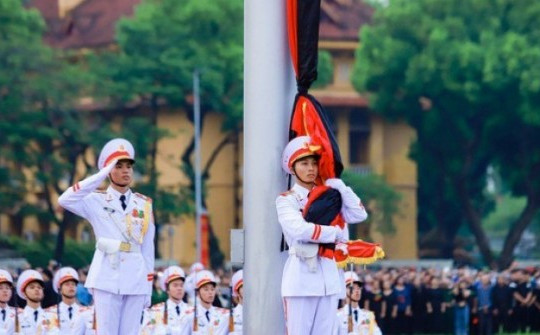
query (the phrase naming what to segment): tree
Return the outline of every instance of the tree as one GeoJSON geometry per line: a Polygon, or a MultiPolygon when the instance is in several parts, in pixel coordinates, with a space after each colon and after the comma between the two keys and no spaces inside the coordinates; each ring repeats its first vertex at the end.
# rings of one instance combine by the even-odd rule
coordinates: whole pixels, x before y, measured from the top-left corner
{"type": "Polygon", "coordinates": [[[389,234],[395,233],[394,219],[399,213],[399,204],[401,200],[401,195],[394,189],[380,176],[374,174],[364,175],[356,174],[348,170],[344,170],[342,177],[346,184],[350,186],[356,194],[360,195],[361,200],[369,214],[368,222],[375,224],[377,230],[382,233],[389,234]]]}
{"type": "MultiPolygon", "coordinates": [[[[201,83],[202,121],[208,112],[218,112],[224,115],[223,129],[226,134],[221,142],[216,144],[202,172],[203,182],[210,178],[210,169],[218,155],[225,146],[232,144],[238,147],[238,134],[241,130],[242,123],[243,79],[243,9],[241,0],[186,0],[182,1],[170,0],[145,0],[137,7],[133,18],[121,20],[117,28],[118,51],[100,54],[98,60],[102,70],[97,67],[93,67],[102,73],[101,94],[122,106],[135,103],[141,106],[150,106],[151,118],[155,125],[158,111],[163,107],[173,107],[191,110],[192,96],[192,75],[195,68],[201,71],[201,83]]],[[[189,189],[194,190],[193,156],[194,148],[193,138],[181,156],[184,172],[190,181],[189,189]]],[[[211,251],[219,253],[219,246],[212,242],[211,251]]],[[[212,235],[210,241],[217,241],[212,235]]],[[[191,122],[192,115],[188,113],[191,122]]]]}
{"type": "Polygon", "coordinates": [[[540,60],[539,21],[540,3],[505,0],[483,2],[477,1],[438,1],[422,0],[416,1],[396,0],[376,12],[373,26],[363,28],[361,36],[362,43],[357,54],[353,82],[358,90],[372,92],[372,105],[375,111],[391,119],[405,119],[416,131],[418,136],[413,155],[430,186],[421,184],[419,194],[428,189],[435,202],[431,211],[421,203],[421,211],[429,212],[443,231],[455,232],[462,218],[468,225],[475,238],[485,262],[492,267],[505,268],[511,263],[514,247],[540,207],[540,155],[538,151],[540,122],[537,104],[540,91],[539,70],[536,65],[540,60]],[[508,182],[514,195],[527,197],[527,204],[517,220],[510,224],[503,251],[497,261],[491,250],[488,239],[482,227],[482,218],[493,208],[492,203],[484,194],[486,171],[490,164],[498,168],[504,180],[508,182]],[[448,212],[456,221],[440,220],[448,212]]]}

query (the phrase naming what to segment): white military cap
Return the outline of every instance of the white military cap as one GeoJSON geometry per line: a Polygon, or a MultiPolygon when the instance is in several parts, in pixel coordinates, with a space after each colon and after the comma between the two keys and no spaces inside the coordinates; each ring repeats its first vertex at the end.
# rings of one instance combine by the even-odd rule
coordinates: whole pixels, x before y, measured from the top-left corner
{"type": "Polygon", "coordinates": [[[205,269],[204,265],[203,264],[199,262],[196,262],[192,264],[190,268],[190,273],[197,272],[205,269]]]}
{"type": "Polygon", "coordinates": [[[357,283],[361,285],[362,283],[359,278],[359,277],[355,272],[351,271],[348,271],[344,273],[345,282],[346,286],[347,286],[353,283],[357,283]]]}
{"type": "Polygon", "coordinates": [[[29,284],[36,281],[41,283],[42,286],[44,286],[44,281],[42,276],[39,272],[35,270],[30,269],[22,272],[18,278],[16,290],[18,295],[23,299],[26,300],[26,295],[25,297],[24,291],[29,284]]]}
{"type": "Polygon", "coordinates": [[[295,138],[288,143],[283,152],[282,157],[282,166],[283,170],[289,174],[292,174],[292,167],[295,161],[304,157],[316,155],[321,148],[321,146],[313,145],[309,136],[301,136],[295,138]]]}
{"type": "Polygon", "coordinates": [[[195,276],[196,278],[196,286],[195,284],[196,289],[199,289],[206,284],[211,283],[215,285],[213,286],[218,285],[214,276],[211,271],[206,270],[202,270],[198,272],[197,272],[195,276]]]}
{"type": "Polygon", "coordinates": [[[63,267],[58,270],[55,274],[53,278],[53,288],[56,293],[58,293],[61,286],[64,283],[71,280],[75,281],[77,283],[79,282],[79,278],[78,274],[76,270],[70,267],[63,267]]]}
{"type": "Polygon", "coordinates": [[[135,152],[133,146],[130,142],[125,139],[119,138],[115,138],[106,143],[100,153],[98,160],[98,166],[99,170],[103,169],[107,165],[117,159],[120,160],[130,160],[135,163],[135,152]]]}
{"type": "Polygon", "coordinates": [[[233,274],[231,281],[231,283],[233,290],[233,296],[237,296],[238,294],[239,289],[243,286],[243,271],[242,269],[237,271],[233,274]]]}
{"type": "Polygon", "coordinates": [[[171,282],[177,279],[181,279],[185,282],[185,273],[181,267],[177,266],[169,266],[164,272],[160,279],[160,284],[163,291],[167,291],[167,285],[171,282]]]}
{"type": "Polygon", "coordinates": [[[1,269],[0,270],[0,283],[8,283],[12,285],[13,287],[13,279],[11,275],[8,271],[1,269]]]}

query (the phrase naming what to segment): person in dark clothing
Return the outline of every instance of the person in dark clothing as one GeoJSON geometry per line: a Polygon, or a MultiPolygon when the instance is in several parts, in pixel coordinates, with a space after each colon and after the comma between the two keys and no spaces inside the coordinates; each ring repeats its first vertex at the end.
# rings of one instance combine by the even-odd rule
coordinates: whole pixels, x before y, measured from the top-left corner
{"type": "Polygon", "coordinates": [[[411,320],[412,316],[411,301],[411,291],[410,287],[405,285],[405,281],[404,276],[401,276],[396,279],[396,283],[394,287],[394,294],[397,308],[397,312],[395,320],[396,329],[396,333],[412,334],[412,327],[411,320]]]}
{"type": "Polygon", "coordinates": [[[531,307],[532,308],[531,313],[533,315],[531,325],[531,332],[540,332],[540,287],[538,286],[540,283],[536,282],[536,286],[537,285],[533,291],[534,299],[533,303],[531,307]]]}
{"type": "Polygon", "coordinates": [[[422,281],[421,277],[417,276],[414,280],[413,285],[411,288],[411,298],[412,302],[411,306],[412,310],[413,327],[413,331],[415,334],[422,333],[426,333],[426,288],[422,281]]]}
{"type": "Polygon", "coordinates": [[[513,305],[514,301],[512,289],[509,286],[508,279],[503,275],[499,275],[497,278],[497,284],[493,287],[492,294],[493,331],[497,333],[502,330],[504,332],[512,332],[513,330],[510,323],[510,319],[513,315],[513,305]]]}
{"type": "Polygon", "coordinates": [[[529,307],[532,300],[533,296],[532,288],[528,280],[526,270],[519,270],[516,274],[516,283],[513,295],[515,302],[514,312],[517,331],[524,332],[526,331],[529,325],[529,307]]]}
{"type": "Polygon", "coordinates": [[[443,289],[438,285],[440,285],[439,278],[433,277],[430,283],[430,287],[427,291],[426,298],[427,326],[428,333],[440,334],[444,332],[444,320],[446,312],[445,293],[443,289]]]}
{"type": "Polygon", "coordinates": [[[385,307],[382,313],[382,318],[383,322],[380,326],[383,334],[394,334],[396,330],[395,327],[395,319],[397,315],[397,307],[394,292],[392,288],[392,283],[390,279],[383,279],[383,285],[382,296],[385,307]]]}
{"type": "Polygon", "coordinates": [[[366,292],[366,299],[364,305],[364,309],[369,310],[374,313],[376,319],[377,325],[382,325],[383,312],[386,308],[386,303],[383,298],[383,295],[381,287],[381,282],[378,280],[374,280],[372,283],[371,290],[366,292]]]}
{"type": "Polygon", "coordinates": [[[454,333],[457,335],[466,335],[469,333],[470,309],[471,299],[472,295],[467,280],[461,279],[452,291],[454,310],[454,333]]]}
{"type": "Polygon", "coordinates": [[[492,335],[492,300],[491,300],[493,288],[490,281],[490,274],[483,274],[480,278],[480,282],[476,289],[477,300],[476,298],[476,309],[478,313],[479,321],[479,335],[492,335]]]}

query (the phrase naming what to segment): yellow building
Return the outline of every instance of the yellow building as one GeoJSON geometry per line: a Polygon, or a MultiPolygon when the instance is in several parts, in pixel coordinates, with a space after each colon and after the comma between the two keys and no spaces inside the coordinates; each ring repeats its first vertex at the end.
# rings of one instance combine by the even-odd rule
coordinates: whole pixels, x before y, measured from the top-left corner
{"type": "MultiPolygon", "coordinates": [[[[391,123],[370,112],[366,99],[354,91],[350,78],[355,52],[358,46],[358,29],[369,21],[372,13],[370,8],[359,1],[339,1],[325,0],[322,4],[320,39],[320,48],[331,53],[334,66],[333,82],[326,87],[312,92],[325,107],[334,123],[338,141],[345,167],[360,173],[375,173],[381,175],[402,194],[401,209],[394,221],[397,231],[394,235],[382,235],[373,230],[370,234],[376,242],[382,243],[389,259],[417,259],[417,203],[416,199],[417,181],[416,165],[408,157],[410,143],[415,137],[414,131],[404,123],[391,123]]],[[[210,221],[224,255],[229,259],[230,245],[230,228],[242,228],[241,217],[242,133],[229,139],[220,152],[213,157],[216,146],[229,136],[221,131],[222,117],[216,113],[210,113],[205,117],[202,129],[202,166],[206,165],[210,158],[215,159],[209,172],[206,203],[210,221]]],[[[122,15],[130,15],[137,0],[119,1],[118,13],[96,17],[96,27],[77,30],[77,17],[84,17],[85,11],[99,12],[99,8],[107,5],[107,0],[81,1],[58,1],[59,8],[48,7],[47,1],[34,0],[33,4],[42,11],[52,29],[57,29],[67,22],[73,27],[70,35],[62,37],[55,31],[47,36],[47,40],[51,45],[62,48],[75,47],[100,47],[113,41],[113,23],[122,15]],[[69,10],[63,9],[62,4],[69,4],[69,10]]],[[[158,142],[157,167],[160,174],[159,186],[174,190],[186,185],[188,181],[180,169],[181,155],[193,137],[193,128],[186,115],[192,111],[178,110],[162,110],[158,118],[158,126],[167,130],[173,135],[158,142]]],[[[160,252],[163,259],[172,258],[182,265],[188,265],[195,260],[195,225],[193,217],[181,217],[165,224],[160,234],[160,252]]],[[[22,235],[29,232],[42,233],[44,228],[33,219],[28,219],[23,228],[10,224],[5,219],[0,221],[0,231],[22,235]]],[[[79,239],[88,236],[87,228],[81,226],[70,231],[69,235],[79,239]]]]}

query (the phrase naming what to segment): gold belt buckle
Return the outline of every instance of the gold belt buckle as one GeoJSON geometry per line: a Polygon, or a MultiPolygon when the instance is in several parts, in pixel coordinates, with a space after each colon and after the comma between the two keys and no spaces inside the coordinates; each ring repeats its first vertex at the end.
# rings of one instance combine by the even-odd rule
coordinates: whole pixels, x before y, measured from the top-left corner
{"type": "Polygon", "coordinates": [[[120,247],[120,251],[125,252],[129,252],[131,250],[131,246],[130,243],[126,242],[121,242],[120,247]]]}

